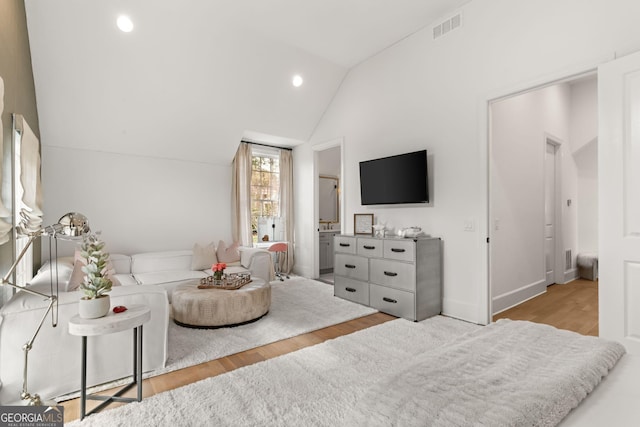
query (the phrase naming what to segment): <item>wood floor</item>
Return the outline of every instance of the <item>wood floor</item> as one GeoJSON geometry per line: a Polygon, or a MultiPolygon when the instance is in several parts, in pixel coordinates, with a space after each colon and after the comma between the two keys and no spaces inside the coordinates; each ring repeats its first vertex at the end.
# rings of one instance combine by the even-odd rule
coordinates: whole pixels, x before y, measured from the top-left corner
{"type": "MultiPolygon", "coordinates": [[[[144,398],[243,367],[288,353],[341,336],[395,319],[395,317],[382,313],[377,313],[305,334],[266,345],[225,357],[144,380],[143,387],[144,398]]],[[[500,318],[508,318],[516,320],[527,320],[551,325],[588,335],[598,335],[598,309],[597,282],[577,280],[568,284],[549,286],[546,293],[513,308],[494,316],[494,321],[500,318]]],[[[65,407],[65,423],[79,418],[79,398],[60,403],[65,407]]],[[[101,402],[87,401],[88,411],[101,402]]],[[[125,396],[135,397],[135,390],[130,390],[125,396]]],[[[105,391],[100,394],[113,394],[114,391],[105,391]]],[[[113,403],[109,408],[117,407],[120,403],[113,403]]]]}
{"type": "Polygon", "coordinates": [[[515,307],[495,315],[493,321],[503,318],[508,318],[514,320],[525,320],[552,325],[558,328],[574,331],[586,335],[598,336],[598,282],[579,279],[563,285],[552,285],[547,288],[547,292],[515,307]]]}

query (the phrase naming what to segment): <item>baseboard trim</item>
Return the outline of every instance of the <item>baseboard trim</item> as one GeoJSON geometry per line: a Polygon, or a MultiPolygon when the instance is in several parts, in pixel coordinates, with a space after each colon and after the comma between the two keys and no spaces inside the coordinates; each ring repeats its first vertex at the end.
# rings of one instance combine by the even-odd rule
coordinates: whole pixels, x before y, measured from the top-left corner
{"type": "Polygon", "coordinates": [[[498,296],[492,299],[492,310],[494,315],[520,304],[526,301],[546,292],[546,286],[544,278],[543,280],[530,284],[520,288],[498,296]]]}
{"type": "Polygon", "coordinates": [[[478,308],[476,305],[449,299],[443,299],[443,307],[442,314],[446,316],[473,323],[481,324],[485,324],[483,319],[482,321],[477,318],[478,314],[478,308]]]}
{"type": "Polygon", "coordinates": [[[578,278],[578,272],[577,268],[573,268],[564,272],[564,280],[563,284],[569,283],[570,282],[578,278]]]}

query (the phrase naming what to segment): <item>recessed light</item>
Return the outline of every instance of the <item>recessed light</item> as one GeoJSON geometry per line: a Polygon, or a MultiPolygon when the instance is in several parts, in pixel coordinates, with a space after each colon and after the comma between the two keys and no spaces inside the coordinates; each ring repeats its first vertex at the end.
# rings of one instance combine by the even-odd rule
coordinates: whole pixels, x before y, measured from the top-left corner
{"type": "Polygon", "coordinates": [[[292,83],[294,87],[300,87],[303,83],[303,78],[299,75],[295,75],[292,80],[292,83]]]}
{"type": "Polygon", "coordinates": [[[124,32],[131,32],[133,29],[133,23],[129,17],[124,15],[122,15],[117,18],[117,25],[120,30],[124,32]]]}

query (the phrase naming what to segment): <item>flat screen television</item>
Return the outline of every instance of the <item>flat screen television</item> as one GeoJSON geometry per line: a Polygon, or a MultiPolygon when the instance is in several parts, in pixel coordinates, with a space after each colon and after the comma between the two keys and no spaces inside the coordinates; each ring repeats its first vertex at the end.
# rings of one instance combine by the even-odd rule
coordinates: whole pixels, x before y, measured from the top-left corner
{"type": "Polygon", "coordinates": [[[360,173],[361,201],[362,205],[403,204],[422,203],[429,203],[427,164],[427,150],[422,150],[414,152],[366,161],[360,162],[360,173]]]}

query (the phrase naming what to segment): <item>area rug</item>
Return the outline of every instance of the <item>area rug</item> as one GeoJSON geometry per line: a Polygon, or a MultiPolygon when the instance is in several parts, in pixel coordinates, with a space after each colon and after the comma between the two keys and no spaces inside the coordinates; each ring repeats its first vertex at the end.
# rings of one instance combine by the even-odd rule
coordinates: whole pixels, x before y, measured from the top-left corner
{"type": "MultiPolygon", "coordinates": [[[[481,327],[440,316],[417,323],[399,319],[240,369],[94,415],[68,425],[101,426],[213,425],[236,426],[285,426],[294,425],[317,426],[339,426],[418,425],[441,426],[469,425],[469,419],[454,417],[465,410],[459,408],[460,403],[474,401],[473,406],[482,407],[484,399],[498,388],[507,390],[525,380],[516,393],[528,391],[529,395],[514,417],[513,406],[487,405],[483,412],[498,412],[490,416],[498,423],[481,424],[470,421],[474,425],[556,425],[580,399],[594,388],[624,353],[624,348],[616,343],[528,322],[502,320],[490,326],[481,327]],[[445,388],[458,380],[456,393],[438,401],[439,412],[433,418],[416,409],[426,392],[445,388]],[[424,382],[407,376],[409,372],[420,373],[422,363],[430,366],[424,382]],[[484,355],[483,350],[499,347],[506,355],[491,363],[494,354],[484,355]],[[519,337],[500,347],[500,342],[513,335],[519,337]],[[539,368],[544,365],[546,374],[538,379],[539,368]],[[469,342],[472,347],[462,350],[462,342],[469,342]],[[440,374],[427,381],[433,372],[440,374]],[[466,356],[457,359],[458,352],[466,356]]],[[[428,409],[430,403],[421,402],[428,409]]]]}
{"type": "MultiPolygon", "coordinates": [[[[300,277],[293,277],[289,280],[272,282],[272,300],[270,311],[258,321],[235,327],[214,329],[196,329],[178,326],[170,319],[168,342],[168,360],[165,368],[145,373],[142,377],[147,378],[212,360],[323,328],[374,313],[375,309],[350,302],[333,296],[333,286],[313,280],[300,277]]],[[[89,392],[95,392],[126,383],[131,379],[125,379],[91,388],[89,392]]],[[[77,397],[78,392],[59,397],[55,400],[61,401],[77,397]]]]}

